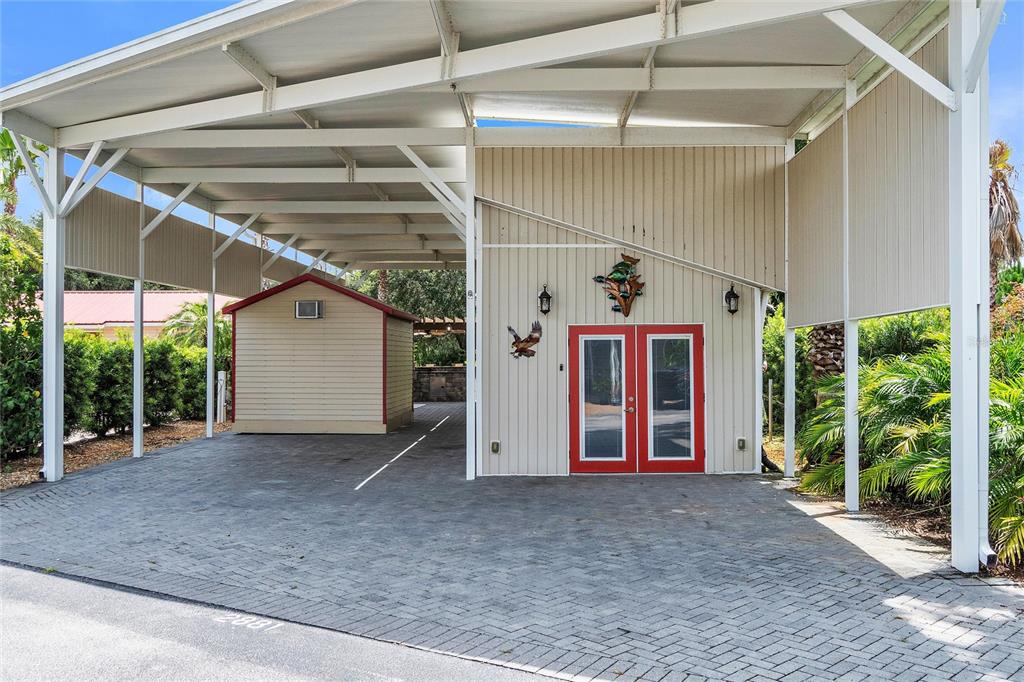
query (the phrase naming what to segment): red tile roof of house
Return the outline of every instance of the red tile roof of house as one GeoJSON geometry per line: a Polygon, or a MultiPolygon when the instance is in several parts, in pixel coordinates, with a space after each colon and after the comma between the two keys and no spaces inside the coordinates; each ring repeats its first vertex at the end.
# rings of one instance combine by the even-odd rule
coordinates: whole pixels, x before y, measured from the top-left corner
{"type": "MultiPolygon", "coordinates": [[[[134,291],[64,291],[64,316],[66,325],[79,326],[101,326],[109,324],[131,324],[134,320],[134,291]]],[[[206,302],[207,293],[198,291],[182,291],[146,290],[144,296],[144,323],[162,323],[179,311],[185,303],[206,302]]],[[[216,296],[215,306],[218,310],[236,299],[224,296],[216,296]]],[[[43,307],[42,299],[38,304],[43,307]]]]}

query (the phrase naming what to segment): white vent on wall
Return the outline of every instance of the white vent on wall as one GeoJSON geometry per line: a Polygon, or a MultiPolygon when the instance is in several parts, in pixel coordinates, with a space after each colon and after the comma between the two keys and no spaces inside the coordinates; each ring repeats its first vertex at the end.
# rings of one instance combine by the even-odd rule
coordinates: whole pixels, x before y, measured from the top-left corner
{"type": "Polygon", "coordinates": [[[324,301],[320,300],[297,300],[295,303],[295,315],[296,319],[319,319],[324,317],[324,301]]]}

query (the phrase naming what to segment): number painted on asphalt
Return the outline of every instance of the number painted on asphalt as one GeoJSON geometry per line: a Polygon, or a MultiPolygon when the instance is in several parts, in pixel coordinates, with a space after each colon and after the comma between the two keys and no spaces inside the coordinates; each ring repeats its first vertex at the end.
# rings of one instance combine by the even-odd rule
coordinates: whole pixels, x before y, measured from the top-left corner
{"type": "Polygon", "coordinates": [[[218,616],[213,619],[216,622],[228,624],[234,627],[244,627],[248,629],[265,632],[269,632],[281,627],[283,623],[251,615],[235,614],[231,613],[218,616]]]}

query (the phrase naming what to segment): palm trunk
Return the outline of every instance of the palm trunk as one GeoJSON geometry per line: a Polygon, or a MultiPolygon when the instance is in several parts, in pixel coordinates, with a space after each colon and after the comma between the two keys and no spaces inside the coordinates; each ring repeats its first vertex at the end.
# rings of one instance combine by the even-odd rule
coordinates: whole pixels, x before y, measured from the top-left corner
{"type": "Polygon", "coordinates": [[[5,201],[4,214],[10,216],[15,214],[17,203],[16,184],[15,186],[16,174],[7,172],[5,180],[5,188],[10,192],[11,200],[5,201]]]}
{"type": "Polygon", "coordinates": [[[839,374],[844,371],[845,342],[843,325],[838,323],[815,326],[808,335],[808,344],[807,359],[812,365],[812,375],[815,380],[839,374]]]}
{"type": "Polygon", "coordinates": [[[389,290],[389,279],[387,270],[382,270],[379,275],[377,297],[381,302],[386,303],[388,302],[389,290]]]}

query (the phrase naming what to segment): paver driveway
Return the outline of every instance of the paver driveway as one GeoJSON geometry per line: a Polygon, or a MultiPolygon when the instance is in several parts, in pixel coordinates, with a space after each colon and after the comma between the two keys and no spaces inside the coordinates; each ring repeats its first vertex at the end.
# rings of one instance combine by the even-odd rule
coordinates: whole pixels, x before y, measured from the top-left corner
{"type": "Polygon", "coordinates": [[[696,675],[714,678],[1011,678],[1024,675],[1024,595],[1021,590],[940,571],[906,579],[895,573],[790,503],[793,495],[759,476],[496,478],[463,481],[463,405],[429,405],[418,410],[415,426],[389,436],[220,436],[72,475],[59,484],[34,486],[2,496],[2,559],[228,607],[559,675],[585,678],[671,680],[696,675]],[[424,440],[356,492],[359,483],[422,435],[424,440]]]}

